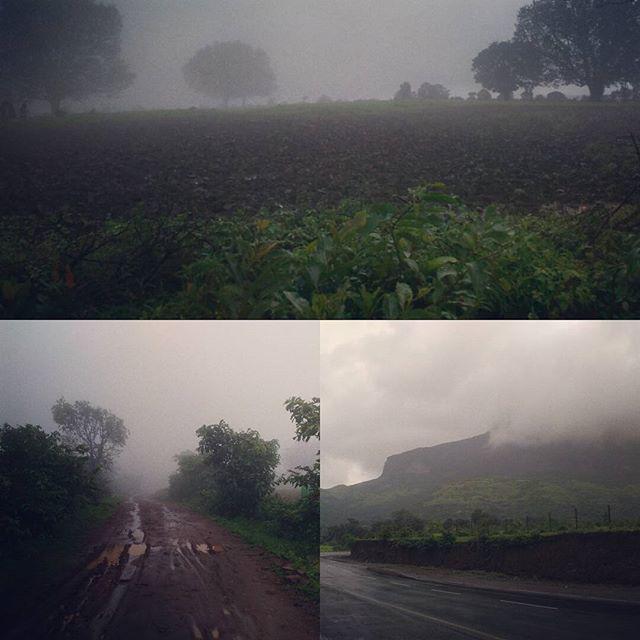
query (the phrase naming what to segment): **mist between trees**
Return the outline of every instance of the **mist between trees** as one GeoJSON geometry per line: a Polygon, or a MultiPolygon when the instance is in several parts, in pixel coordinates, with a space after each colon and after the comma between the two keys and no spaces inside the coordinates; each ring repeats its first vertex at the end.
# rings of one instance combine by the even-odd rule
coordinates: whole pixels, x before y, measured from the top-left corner
{"type": "MultiPolygon", "coordinates": [[[[476,82],[484,87],[483,91],[469,93],[469,99],[488,100],[494,91],[504,100],[511,99],[515,91],[522,90],[524,99],[532,100],[536,87],[578,86],[588,88],[591,100],[600,101],[608,88],[613,88],[612,97],[623,100],[640,98],[640,2],[633,0],[619,2],[602,0],[535,0],[519,9],[513,40],[493,42],[470,62],[476,82]]],[[[86,0],[2,0],[0,8],[0,94],[4,102],[2,113],[5,119],[28,114],[30,101],[47,101],[54,114],[63,114],[63,101],[80,101],[95,95],[113,96],[132,86],[137,80],[122,52],[123,19],[117,7],[86,0]]],[[[236,102],[244,104],[250,99],[267,99],[274,95],[279,85],[267,51],[244,41],[214,41],[196,51],[182,63],[183,80],[191,90],[224,107],[236,102]]],[[[448,99],[451,92],[440,84],[425,82],[414,97],[425,99],[448,99]]],[[[396,97],[403,100],[414,96],[409,84],[405,82],[396,97]]],[[[332,99],[319,87],[319,102],[328,102],[332,99]]],[[[550,93],[550,99],[562,99],[558,91],[550,93]]]]}

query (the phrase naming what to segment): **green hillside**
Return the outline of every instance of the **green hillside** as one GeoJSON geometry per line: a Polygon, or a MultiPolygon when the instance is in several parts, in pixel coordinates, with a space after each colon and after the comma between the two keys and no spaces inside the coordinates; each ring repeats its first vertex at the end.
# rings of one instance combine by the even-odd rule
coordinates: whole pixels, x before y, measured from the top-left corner
{"type": "Polygon", "coordinates": [[[581,521],[601,522],[610,505],[613,521],[640,520],[640,448],[639,443],[613,439],[588,443],[556,443],[531,447],[519,445],[492,446],[488,433],[471,439],[415,450],[392,456],[387,460],[383,473],[379,478],[352,486],[338,486],[321,493],[321,521],[323,527],[340,524],[351,518],[367,523],[387,518],[399,510],[406,510],[427,521],[443,521],[447,519],[468,519],[477,508],[501,519],[552,518],[560,523],[571,523],[574,517],[574,506],[578,509],[581,521]]]}
{"type": "Polygon", "coordinates": [[[395,487],[378,493],[359,492],[357,498],[347,491],[334,490],[323,492],[321,500],[322,526],[328,526],[341,523],[350,517],[365,522],[386,518],[399,509],[406,509],[425,520],[467,519],[474,510],[479,509],[501,518],[546,518],[550,514],[556,520],[569,522],[573,517],[573,506],[577,507],[582,518],[594,521],[600,521],[610,505],[614,519],[640,519],[640,483],[619,487],[575,480],[558,481],[520,480],[505,478],[485,478],[447,484],[428,494],[419,489],[395,487]]]}

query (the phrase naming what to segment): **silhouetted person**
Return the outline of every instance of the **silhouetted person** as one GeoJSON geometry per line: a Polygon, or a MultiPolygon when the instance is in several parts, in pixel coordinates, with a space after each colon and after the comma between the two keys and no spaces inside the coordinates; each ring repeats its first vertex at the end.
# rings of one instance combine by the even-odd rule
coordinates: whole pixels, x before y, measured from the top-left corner
{"type": "Polygon", "coordinates": [[[8,100],[4,100],[0,106],[0,120],[4,122],[17,118],[16,113],[13,103],[8,100]]]}
{"type": "Polygon", "coordinates": [[[29,116],[28,104],[25,100],[20,107],[20,109],[19,114],[21,119],[27,119],[29,116]]]}

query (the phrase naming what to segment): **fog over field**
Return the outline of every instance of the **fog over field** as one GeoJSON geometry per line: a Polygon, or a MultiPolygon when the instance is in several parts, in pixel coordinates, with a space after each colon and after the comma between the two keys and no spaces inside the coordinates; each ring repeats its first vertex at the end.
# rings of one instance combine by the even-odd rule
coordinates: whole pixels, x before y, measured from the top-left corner
{"type": "Polygon", "coordinates": [[[495,441],[542,442],[566,438],[594,438],[614,429],[640,435],[640,326],[633,322],[462,322],[396,323],[341,322],[322,324],[321,369],[323,408],[323,451],[322,486],[326,488],[339,484],[353,484],[379,476],[386,458],[395,453],[470,437],[493,429],[495,441]]]}
{"type": "Polygon", "coordinates": [[[335,99],[391,98],[402,81],[441,83],[460,95],[479,88],[473,81],[470,63],[478,52],[493,41],[511,38],[518,8],[525,4],[523,0],[324,0],[137,0],[112,0],[124,17],[123,53],[137,77],[134,85],[118,97],[97,99],[96,103],[123,108],[141,107],[150,108],[199,105],[208,106],[207,100],[188,91],[182,75],[182,67],[197,49],[219,40],[241,40],[264,49],[270,55],[277,78],[278,90],[274,98],[279,101],[299,101],[306,95],[312,100],[325,93],[335,99]]]}
{"type": "Polygon", "coordinates": [[[14,425],[32,423],[53,431],[51,407],[61,395],[68,401],[85,400],[109,410],[123,419],[130,432],[129,440],[117,462],[117,469],[131,475],[142,476],[143,489],[157,489],[166,485],[169,474],[175,469],[174,454],[197,447],[195,430],[204,424],[213,424],[224,418],[235,430],[257,429],[265,439],[279,439],[282,469],[309,462],[315,454],[317,443],[302,445],[293,441],[294,428],[282,404],[289,396],[298,395],[309,399],[318,393],[318,325],[314,323],[188,322],[84,322],[4,322],[0,327],[0,349],[3,365],[0,377],[0,422],[14,425]]]}

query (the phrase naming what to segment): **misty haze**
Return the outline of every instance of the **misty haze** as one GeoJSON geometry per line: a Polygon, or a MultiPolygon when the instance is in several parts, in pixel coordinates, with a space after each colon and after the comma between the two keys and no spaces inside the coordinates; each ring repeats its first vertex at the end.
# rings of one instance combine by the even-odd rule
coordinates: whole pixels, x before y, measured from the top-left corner
{"type": "Polygon", "coordinates": [[[155,1],[135,0],[4,0],[0,1],[0,228],[2,232],[0,313],[6,318],[399,319],[489,319],[636,318],[640,314],[637,219],[640,157],[640,1],[581,0],[321,0],[155,1]]]}
{"type": "Polygon", "coordinates": [[[0,546],[3,637],[22,638],[224,637],[317,638],[319,439],[318,325],[311,323],[94,322],[4,322],[0,328],[2,362],[0,433],[0,546]]]}

